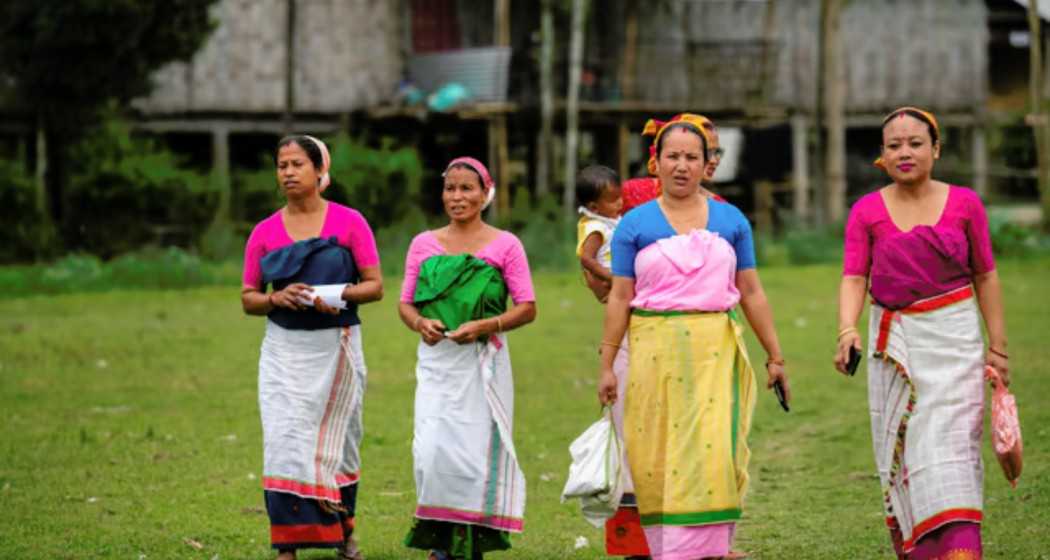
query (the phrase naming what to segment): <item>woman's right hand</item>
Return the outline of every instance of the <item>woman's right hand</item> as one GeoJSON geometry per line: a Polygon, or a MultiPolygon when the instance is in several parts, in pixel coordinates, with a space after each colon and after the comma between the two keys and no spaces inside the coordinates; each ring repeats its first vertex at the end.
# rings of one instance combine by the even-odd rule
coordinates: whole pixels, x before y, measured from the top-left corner
{"type": "Polygon", "coordinates": [[[428,345],[433,346],[445,338],[446,327],[440,320],[421,317],[417,322],[417,329],[420,334],[423,341],[428,345]]]}
{"type": "Polygon", "coordinates": [[[855,348],[858,352],[862,352],[860,333],[855,330],[845,334],[838,340],[834,363],[836,369],[843,374],[849,375],[847,368],[849,357],[849,348],[855,348]]]}
{"type": "Polygon", "coordinates": [[[293,283],[280,290],[274,292],[269,296],[269,300],[274,306],[294,310],[303,310],[307,307],[303,302],[309,299],[312,293],[312,289],[307,284],[301,283],[293,283]]]}
{"type": "Polygon", "coordinates": [[[603,369],[600,375],[598,386],[598,396],[600,404],[604,406],[614,404],[617,399],[617,387],[618,381],[615,375],[611,369],[603,369]]]}

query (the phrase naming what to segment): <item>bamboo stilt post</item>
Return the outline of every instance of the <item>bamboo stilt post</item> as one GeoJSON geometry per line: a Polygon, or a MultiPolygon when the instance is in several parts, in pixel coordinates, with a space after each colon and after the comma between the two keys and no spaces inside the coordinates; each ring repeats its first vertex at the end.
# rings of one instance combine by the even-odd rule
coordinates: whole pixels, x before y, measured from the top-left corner
{"type": "Polygon", "coordinates": [[[565,178],[565,187],[563,195],[563,211],[567,219],[571,220],[574,214],[576,196],[575,191],[575,179],[578,153],[578,112],[580,77],[582,70],[582,61],[584,37],[584,24],[587,6],[587,0],[573,0],[572,25],[570,44],[570,58],[567,100],[567,116],[565,178]]]}
{"type": "Polygon", "coordinates": [[[1029,72],[1029,114],[1027,120],[1032,127],[1036,145],[1038,168],[1038,186],[1041,204],[1043,229],[1050,231],[1050,134],[1043,100],[1044,78],[1042,70],[1042,47],[1041,18],[1038,12],[1039,0],[1028,0],[1029,48],[1030,65],[1029,72]]]}
{"type": "MultiPolygon", "coordinates": [[[[495,143],[495,158],[489,162],[495,165],[495,175],[494,179],[499,188],[497,192],[497,199],[494,205],[498,216],[508,216],[510,211],[511,197],[508,168],[507,125],[507,117],[505,113],[501,113],[490,119],[490,137],[495,143]]],[[[497,46],[510,46],[510,0],[495,0],[495,14],[496,18],[495,41],[497,46]]]]}
{"type": "Polygon", "coordinates": [[[827,153],[825,162],[826,200],[827,219],[833,223],[843,221],[846,207],[845,202],[846,187],[845,162],[845,84],[842,78],[842,49],[840,49],[841,14],[842,0],[828,0],[824,28],[825,39],[823,44],[825,60],[823,83],[827,112],[827,153]]]}
{"type": "Polygon", "coordinates": [[[553,94],[553,59],[554,41],[552,0],[542,0],[541,22],[540,83],[540,109],[541,127],[537,142],[536,152],[537,158],[536,181],[536,192],[537,198],[544,198],[550,191],[552,152],[554,95],[553,94]]]}

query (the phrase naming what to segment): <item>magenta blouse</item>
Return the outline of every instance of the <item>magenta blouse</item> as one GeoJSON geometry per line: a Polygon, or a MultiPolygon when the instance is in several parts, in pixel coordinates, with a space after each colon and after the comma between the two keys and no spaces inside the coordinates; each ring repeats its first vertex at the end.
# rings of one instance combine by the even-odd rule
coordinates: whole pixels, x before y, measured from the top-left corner
{"type": "Polygon", "coordinates": [[[990,271],[995,267],[986,212],[977,194],[967,188],[951,185],[943,213],[933,226],[919,225],[906,232],[900,230],[892,220],[880,191],[869,193],[856,202],[852,208],[846,225],[843,275],[870,277],[870,292],[875,301],[888,309],[900,309],[916,301],[938,295],[970,284],[974,275],[990,271]]]}
{"type": "MultiPolygon", "coordinates": [[[[338,244],[350,250],[358,269],[379,265],[379,258],[374,235],[366,220],[358,211],[343,205],[328,201],[323,225],[319,237],[324,238],[337,237],[338,244]]],[[[262,289],[262,273],[260,263],[262,257],[271,252],[293,244],[294,240],[290,237],[285,228],[281,211],[278,211],[257,224],[251,233],[246,244],[242,281],[244,285],[262,289]]]]}
{"type": "MultiPolygon", "coordinates": [[[[501,272],[508,289],[512,301],[516,304],[536,301],[526,253],[520,240],[510,232],[501,231],[495,239],[473,256],[483,260],[501,272]]],[[[435,255],[448,254],[431,230],[419,234],[412,240],[406,257],[404,278],[401,293],[400,301],[412,304],[421,264],[428,258],[435,255]]]]}

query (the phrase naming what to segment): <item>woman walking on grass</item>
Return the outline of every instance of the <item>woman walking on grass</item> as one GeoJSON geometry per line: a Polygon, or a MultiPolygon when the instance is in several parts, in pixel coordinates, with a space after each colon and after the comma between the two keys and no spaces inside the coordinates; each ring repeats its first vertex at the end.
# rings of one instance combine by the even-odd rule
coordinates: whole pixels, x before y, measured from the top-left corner
{"type": "Polygon", "coordinates": [[[617,400],[618,381],[612,366],[625,332],[630,343],[624,425],[626,447],[642,526],[651,556],[656,560],[715,558],[728,556],[748,481],[748,435],[755,398],[755,381],[734,307],[739,303],[767,353],[768,388],[779,382],[790,399],[784,363],[773,323],[772,313],[756,271],[750,225],[734,206],[703,194],[699,188],[705,169],[708,142],[701,118],[687,114],[656,127],[651,170],[660,177],[661,196],[634,209],[622,219],[613,237],[613,284],[607,307],[601,351],[600,401],[605,405],[617,400]]]}
{"type": "Polygon", "coordinates": [[[485,552],[510,548],[509,532],[522,532],[525,500],[525,483],[512,440],[514,393],[507,332],[533,321],[536,315],[535,297],[525,251],[517,236],[484,223],[481,213],[494,198],[495,187],[485,166],[473,158],[462,157],[451,161],[443,174],[442,202],[451,222],[443,228],[421,233],[413,239],[407,254],[399,314],[406,326],[420,335],[414,415],[413,457],[417,500],[414,523],[405,540],[406,547],[428,550],[430,560],[464,559],[480,560],[485,552]],[[507,310],[508,294],[514,304],[507,310]]]}
{"type": "Polygon", "coordinates": [[[271,540],[280,560],[293,560],[300,548],[337,548],[342,559],[361,560],[353,534],[360,462],[359,446],[363,432],[362,414],[366,375],[357,305],[382,299],[382,281],[374,235],[363,216],[355,210],[324,199],[321,194],[329,184],[330,155],[324,143],[310,136],[290,136],[280,140],[276,157],[278,183],[287,201],[285,206],[255,226],[246,245],[241,298],[245,314],[268,316],[259,365],[259,400],[264,442],[263,489],[271,526],[271,540]],[[315,286],[344,285],[334,298],[323,301],[315,286]]]}
{"type": "Polygon", "coordinates": [[[869,323],[868,382],[874,452],[882,486],[886,517],[897,558],[917,560],[948,558],[979,559],[982,554],[981,536],[983,471],[980,445],[984,402],[983,367],[992,365],[1008,384],[1008,363],[1000,287],[984,207],[975,192],[932,179],[931,174],[940,150],[940,132],[933,114],[906,106],[884,118],[881,156],[876,164],[887,172],[892,183],[861,198],[851,210],[846,227],[843,275],[840,290],[838,346],[834,365],[846,374],[850,350],[862,351],[857,322],[868,290],[873,300],[869,323]],[[982,316],[990,340],[986,350],[979,325],[982,316]]]}

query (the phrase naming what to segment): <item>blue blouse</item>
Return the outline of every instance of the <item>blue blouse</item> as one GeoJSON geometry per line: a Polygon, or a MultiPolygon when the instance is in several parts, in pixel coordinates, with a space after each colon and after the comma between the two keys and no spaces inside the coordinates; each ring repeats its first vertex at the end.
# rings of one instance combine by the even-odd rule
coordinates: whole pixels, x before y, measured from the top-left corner
{"type": "MultiPolygon", "coordinates": [[[[677,235],[658,204],[656,199],[630,210],[619,222],[612,239],[612,275],[635,278],[635,258],[640,251],[656,241],[677,235]]],[[[728,242],[734,249],[737,259],[736,270],[742,270],[756,267],[751,227],[745,216],[734,205],[709,198],[708,203],[709,216],[706,229],[717,234],[728,242]]]]}

